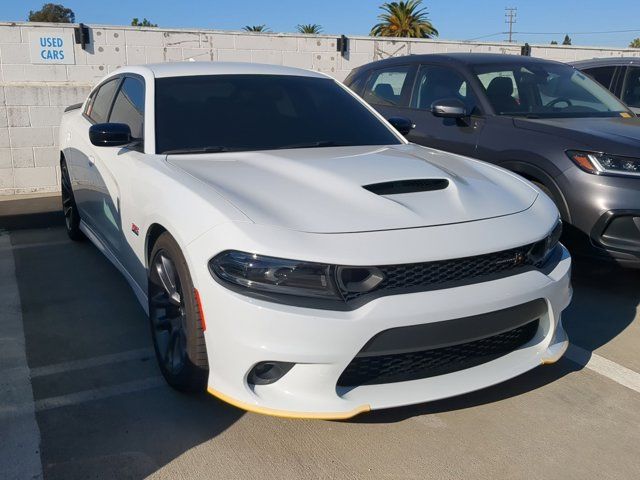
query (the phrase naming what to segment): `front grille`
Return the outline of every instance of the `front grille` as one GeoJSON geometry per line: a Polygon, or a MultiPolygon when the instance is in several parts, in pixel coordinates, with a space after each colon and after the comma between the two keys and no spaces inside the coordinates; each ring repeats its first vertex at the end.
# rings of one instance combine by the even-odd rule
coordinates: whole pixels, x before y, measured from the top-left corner
{"type": "MultiPolygon", "coordinates": [[[[384,273],[385,278],[375,290],[377,294],[389,294],[447,288],[460,284],[473,283],[491,275],[517,274],[527,267],[538,267],[529,254],[534,244],[524,246],[493,253],[455,259],[409,264],[390,265],[377,267],[384,273]]],[[[342,294],[346,302],[354,300],[364,295],[369,295],[374,292],[350,292],[343,289],[342,294]]]]}
{"type": "Polygon", "coordinates": [[[447,374],[477,366],[496,359],[523,346],[533,338],[538,328],[539,320],[535,320],[520,327],[499,334],[473,341],[429,350],[396,354],[355,357],[347,367],[338,380],[338,387],[352,387],[366,385],[384,384],[421,379],[447,374]]]}

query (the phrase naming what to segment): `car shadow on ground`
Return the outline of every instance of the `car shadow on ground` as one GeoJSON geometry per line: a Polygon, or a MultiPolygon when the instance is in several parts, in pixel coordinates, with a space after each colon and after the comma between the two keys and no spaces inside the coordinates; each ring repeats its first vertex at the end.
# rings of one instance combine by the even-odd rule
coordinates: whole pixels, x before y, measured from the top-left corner
{"type": "Polygon", "coordinates": [[[244,412],[220,401],[208,394],[183,394],[168,387],[162,378],[154,356],[148,319],[122,275],[90,242],[72,243],[67,237],[55,205],[50,213],[29,212],[26,219],[16,215],[0,216],[0,228],[9,230],[20,296],[26,350],[41,441],[41,456],[45,479],[124,478],[144,478],[190,450],[218,436],[242,417],[244,412]],[[36,229],[27,228],[34,218],[38,220],[36,229]]]}
{"type": "Polygon", "coordinates": [[[577,258],[572,281],[574,288],[573,301],[563,314],[563,324],[567,332],[571,343],[585,350],[579,364],[565,357],[555,364],[547,366],[542,366],[508,381],[488,388],[457,397],[412,406],[376,411],[356,417],[350,421],[360,423],[389,423],[402,421],[415,416],[465,409],[514,397],[542,387],[574,372],[581,370],[589,359],[592,352],[619,336],[635,320],[640,302],[640,270],[625,270],[606,263],[594,263],[587,259],[577,258]]]}

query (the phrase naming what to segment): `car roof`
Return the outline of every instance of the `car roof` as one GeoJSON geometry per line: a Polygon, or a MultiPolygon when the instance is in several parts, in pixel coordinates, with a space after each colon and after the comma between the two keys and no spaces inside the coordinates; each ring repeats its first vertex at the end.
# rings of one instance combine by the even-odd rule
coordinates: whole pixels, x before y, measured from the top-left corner
{"type": "Polygon", "coordinates": [[[153,76],[157,78],[204,75],[224,75],[237,74],[260,75],[281,75],[310,77],[329,78],[324,74],[308,70],[277,65],[273,65],[254,63],[230,62],[195,62],[188,61],[184,62],[172,62],[140,65],[123,67],[112,73],[137,73],[142,69],[150,71],[153,76]]]}
{"type": "Polygon", "coordinates": [[[591,59],[572,62],[571,63],[574,67],[579,68],[584,68],[602,66],[616,66],[627,65],[640,64],[640,57],[611,57],[609,58],[595,58],[591,59]]]}
{"type": "Polygon", "coordinates": [[[457,64],[461,66],[500,65],[512,65],[516,63],[520,65],[535,64],[547,64],[552,63],[559,64],[560,62],[533,57],[509,54],[476,53],[462,52],[451,52],[453,53],[411,55],[400,57],[395,57],[374,62],[361,67],[366,69],[404,63],[440,63],[457,64]]]}

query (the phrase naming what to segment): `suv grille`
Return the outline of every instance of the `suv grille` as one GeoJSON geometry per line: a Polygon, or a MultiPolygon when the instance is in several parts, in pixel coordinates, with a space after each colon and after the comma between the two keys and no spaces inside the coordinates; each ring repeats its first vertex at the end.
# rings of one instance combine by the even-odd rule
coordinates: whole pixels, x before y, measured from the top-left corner
{"type": "Polygon", "coordinates": [[[535,320],[522,326],[500,334],[465,343],[439,348],[415,352],[372,356],[355,357],[339,378],[337,385],[341,387],[351,387],[366,385],[382,384],[422,379],[455,372],[483,364],[496,359],[528,343],[534,336],[538,327],[539,320],[535,320]]]}
{"type": "MultiPolygon", "coordinates": [[[[374,291],[386,294],[401,293],[447,288],[461,284],[473,283],[477,281],[482,281],[482,277],[505,274],[509,275],[519,273],[527,267],[540,267],[531,260],[528,254],[533,244],[493,253],[456,259],[410,264],[390,265],[378,267],[386,277],[374,291]]],[[[348,302],[373,292],[366,293],[342,291],[343,298],[348,302]]]]}

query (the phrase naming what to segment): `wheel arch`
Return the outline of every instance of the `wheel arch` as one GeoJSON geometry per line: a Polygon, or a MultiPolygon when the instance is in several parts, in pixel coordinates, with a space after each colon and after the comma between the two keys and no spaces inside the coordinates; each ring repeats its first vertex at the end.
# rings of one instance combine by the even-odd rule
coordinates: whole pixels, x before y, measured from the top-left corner
{"type": "Polygon", "coordinates": [[[152,223],[147,230],[145,238],[145,257],[146,267],[148,268],[151,253],[156,242],[159,237],[165,232],[169,231],[166,227],[159,223],[152,223]]]}
{"type": "Polygon", "coordinates": [[[571,223],[571,217],[569,207],[565,197],[558,185],[551,175],[542,169],[532,164],[520,161],[506,161],[499,165],[519,175],[532,182],[539,183],[545,186],[552,194],[554,202],[560,211],[561,217],[564,221],[571,223]]]}

